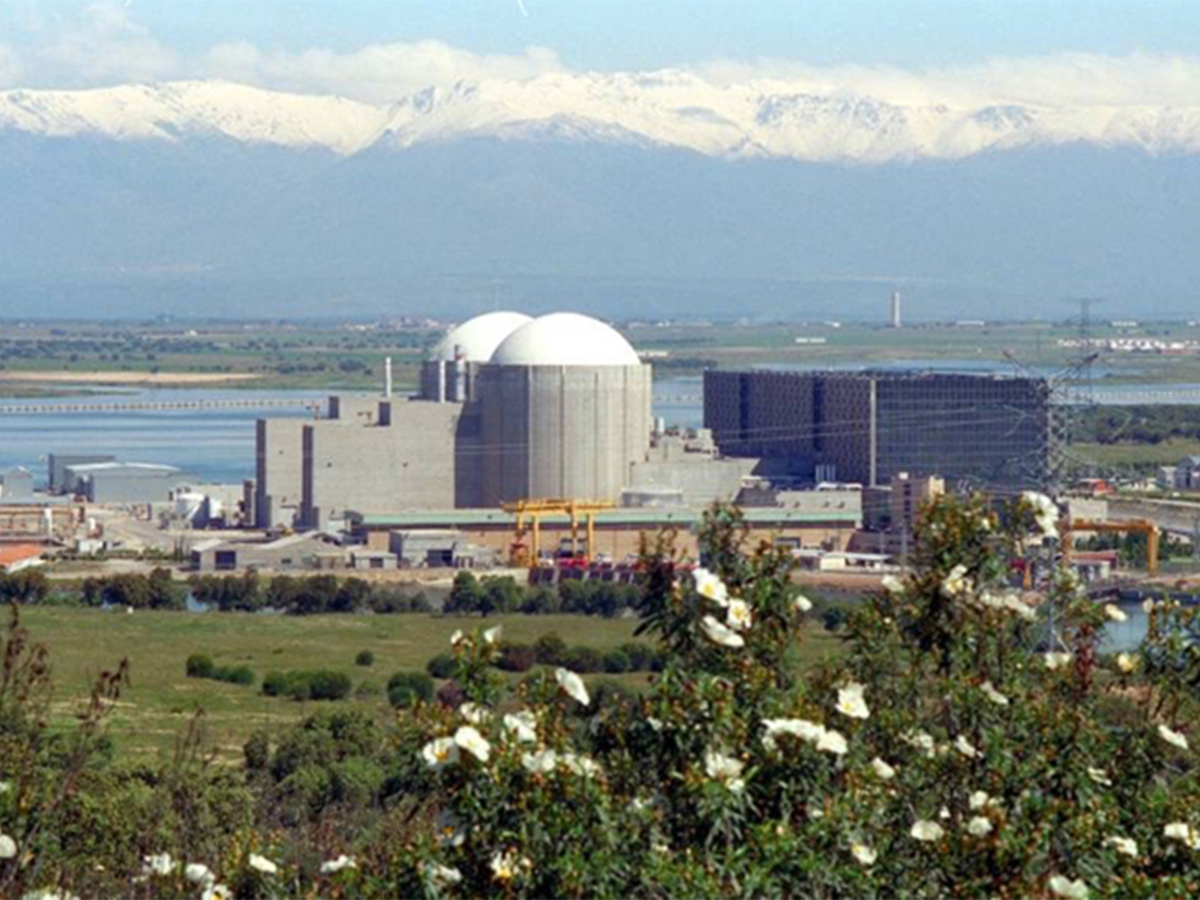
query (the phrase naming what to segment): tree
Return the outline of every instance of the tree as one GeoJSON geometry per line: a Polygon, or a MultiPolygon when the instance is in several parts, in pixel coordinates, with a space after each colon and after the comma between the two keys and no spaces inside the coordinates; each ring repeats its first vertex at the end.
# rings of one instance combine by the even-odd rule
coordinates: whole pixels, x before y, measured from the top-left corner
{"type": "Polygon", "coordinates": [[[467,570],[462,570],[456,574],[450,593],[444,608],[447,613],[469,614],[479,611],[483,595],[483,591],[478,581],[473,573],[467,570]]]}

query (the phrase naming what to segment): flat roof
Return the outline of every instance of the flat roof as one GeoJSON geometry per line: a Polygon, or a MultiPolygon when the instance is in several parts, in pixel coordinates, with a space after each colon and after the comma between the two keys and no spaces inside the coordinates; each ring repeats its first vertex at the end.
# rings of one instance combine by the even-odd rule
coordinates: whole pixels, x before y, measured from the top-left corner
{"type": "MultiPolygon", "coordinates": [[[[499,510],[464,510],[409,511],[393,513],[361,513],[348,510],[344,517],[353,524],[367,528],[442,528],[454,526],[492,526],[515,527],[516,515],[499,510]]],[[[697,525],[702,521],[703,511],[688,509],[629,508],[600,511],[594,514],[597,526],[633,526],[697,525]]],[[[783,508],[743,508],[743,520],[750,525],[856,524],[860,519],[854,510],[811,511],[783,508]]],[[[570,523],[570,515],[555,513],[538,516],[542,524],[565,525],[570,523]]],[[[580,522],[586,521],[581,514],[580,522]]]]}

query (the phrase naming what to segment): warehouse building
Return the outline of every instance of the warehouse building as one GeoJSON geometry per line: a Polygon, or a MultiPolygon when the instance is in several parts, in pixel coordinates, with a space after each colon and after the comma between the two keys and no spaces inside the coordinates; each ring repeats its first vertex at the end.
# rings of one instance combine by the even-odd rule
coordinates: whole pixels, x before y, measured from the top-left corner
{"type": "Polygon", "coordinates": [[[889,483],[901,472],[942,475],[948,482],[1013,487],[1039,484],[1048,468],[1050,441],[1050,388],[1044,379],[1005,376],[912,372],[705,372],[704,419],[723,455],[777,460],[786,476],[802,480],[854,482],[870,487],[889,483]]]}
{"type": "Polygon", "coordinates": [[[74,483],[67,483],[67,466],[97,463],[114,462],[116,457],[109,454],[57,454],[53,453],[48,455],[48,488],[51,493],[70,493],[74,488],[74,483]]]}
{"type": "Polygon", "coordinates": [[[28,469],[21,467],[13,467],[0,472],[0,503],[31,503],[34,498],[34,481],[32,473],[28,469]]]}
{"type": "Polygon", "coordinates": [[[92,503],[109,504],[152,503],[169,501],[174,491],[200,480],[193,474],[185,473],[173,466],[146,463],[110,462],[73,464],[65,467],[64,489],[92,503]]]}

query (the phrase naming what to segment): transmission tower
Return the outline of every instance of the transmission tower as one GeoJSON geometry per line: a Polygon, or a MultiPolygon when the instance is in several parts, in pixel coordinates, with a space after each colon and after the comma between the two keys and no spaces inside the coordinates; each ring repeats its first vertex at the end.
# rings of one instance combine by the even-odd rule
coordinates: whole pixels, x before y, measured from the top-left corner
{"type": "MultiPolygon", "coordinates": [[[[1091,336],[1091,307],[1106,302],[1101,298],[1088,297],[1090,298],[1076,298],[1070,301],[1080,306],[1078,332],[1081,358],[1089,357],[1094,360],[1095,355],[1088,352],[1092,349],[1091,336]]],[[[1094,393],[1093,372],[1090,363],[1077,371],[1076,388],[1077,392],[1082,395],[1080,399],[1087,405],[1094,405],[1094,393]]]]}

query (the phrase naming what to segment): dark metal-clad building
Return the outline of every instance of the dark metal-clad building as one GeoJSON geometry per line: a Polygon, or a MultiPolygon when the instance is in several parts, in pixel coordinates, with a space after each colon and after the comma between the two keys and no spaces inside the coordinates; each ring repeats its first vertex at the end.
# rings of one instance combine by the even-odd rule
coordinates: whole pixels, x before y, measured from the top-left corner
{"type": "Polygon", "coordinates": [[[1045,476],[1051,444],[1050,387],[1043,378],[916,372],[708,372],[704,382],[704,421],[724,455],[786,460],[789,470],[805,477],[875,485],[888,484],[897,473],[938,474],[948,481],[1011,487],[1035,485],[1045,476]]]}

